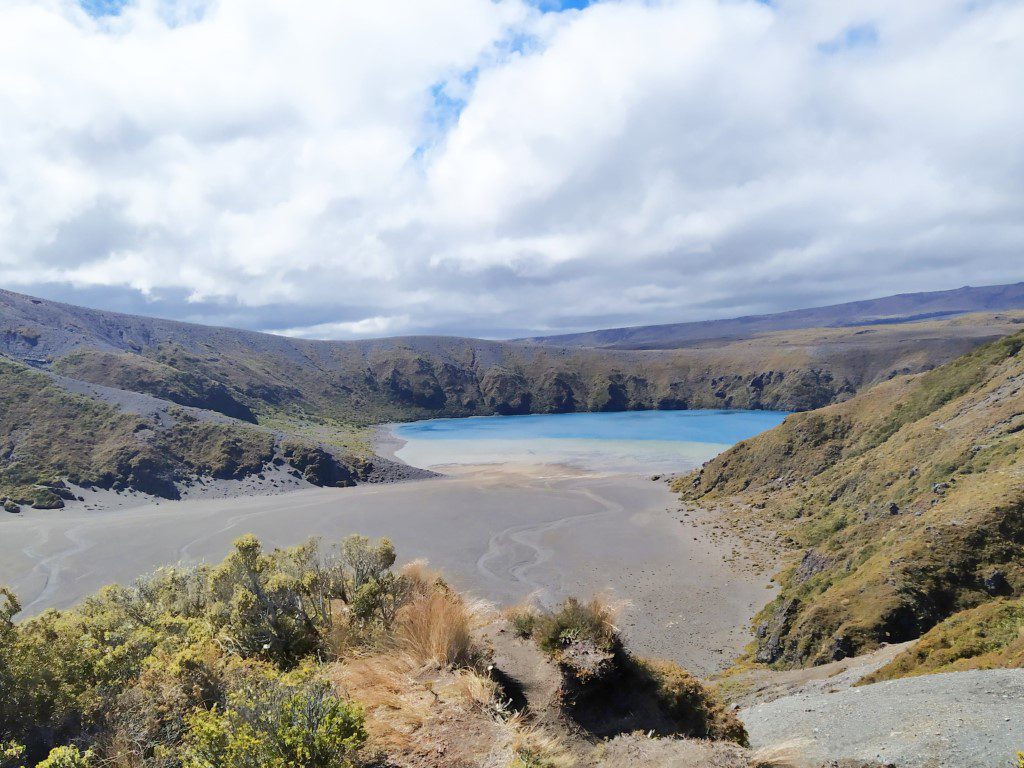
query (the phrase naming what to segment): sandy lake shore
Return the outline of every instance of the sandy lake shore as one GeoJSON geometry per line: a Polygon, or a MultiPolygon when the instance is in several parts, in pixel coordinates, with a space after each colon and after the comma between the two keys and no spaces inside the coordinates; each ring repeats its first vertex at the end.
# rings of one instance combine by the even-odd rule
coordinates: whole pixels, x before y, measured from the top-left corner
{"type": "Polygon", "coordinates": [[[252,532],[271,545],[293,545],[317,534],[330,542],[351,533],[392,537],[403,560],[423,558],[444,572],[457,587],[500,604],[511,604],[533,594],[549,605],[571,595],[588,596],[602,590],[625,602],[621,627],[640,653],[676,659],[698,673],[709,673],[719,668],[748,641],[745,627],[752,614],[770,598],[765,576],[724,561],[736,543],[710,533],[695,517],[681,518],[666,484],[635,476],[590,473],[558,467],[457,467],[458,474],[413,482],[342,489],[307,489],[279,495],[153,503],[107,510],[33,510],[0,518],[0,581],[17,592],[28,615],[73,605],[108,582],[127,583],[161,565],[218,561],[238,536],[252,532]]]}

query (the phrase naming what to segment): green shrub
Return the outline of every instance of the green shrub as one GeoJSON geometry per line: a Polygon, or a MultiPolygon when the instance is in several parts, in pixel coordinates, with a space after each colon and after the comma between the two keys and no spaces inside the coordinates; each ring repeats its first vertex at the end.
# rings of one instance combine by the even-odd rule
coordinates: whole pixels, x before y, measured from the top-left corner
{"type": "Polygon", "coordinates": [[[36,768],[94,768],[97,764],[94,753],[91,749],[81,752],[76,746],[62,746],[53,749],[45,760],[37,764],[36,768]]]}
{"type": "Polygon", "coordinates": [[[532,637],[536,627],[537,619],[537,613],[531,610],[518,610],[510,612],[509,617],[515,636],[525,639],[532,637]]]}
{"type": "Polygon", "coordinates": [[[577,642],[589,642],[597,649],[603,651],[613,651],[618,643],[611,608],[597,597],[584,605],[575,598],[568,598],[557,611],[550,613],[541,613],[535,619],[532,634],[541,649],[552,655],[577,642]]]}
{"type": "Polygon", "coordinates": [[[25,752],[24,746],[13,741],[9,742],[0,741],[0,768],[11,768],[21,764],[21,760],[25,752]]]}
{"type": "MultiPolygon", "coordinates": [[[[0,768],[18,768],[16,745],[39,745],[23,758],[28,765],[45,758],[47,749],[73,741],[92,748],[101,762],[157,768],[181,768],[181,747],[191,724],[223,722],[229,736],[242,726],[228,718],[267,709],[271,701],[282,708],[276,734],[295,743],[293,751],[314,753],[324,744],[332,744],[355,711],[327,696],[326,689],[302,688],[283,694],[265,680],[331,654],[330,635],[337,628],[350,627],[352,636],[376,639],[381,632],[393,633],[389,626],[407,594],[407,579],[390,572],[395,550],[386,540],[373,544],[358,536],[345,541],[345,546],[326,550],[313,540],[303,546],[265,552],[254,536],[241,537],[223,563],[216,568],[162,569],[128,587],[108,586],[69,612],[50,611],[15,625],[13,618],[21,609],[13,593],[0,588],[0,764],[0,768]],[[300,743],[305,727],[314,727],[311,744],[300,743]],[[250,707],[253,691],[262,692],[250,707]],[[359,607],[356,595],[371,608],[359,607]]],[[[54,768],[78,757],[67,750],[54,755],[54,768]]],[[[300,762],[292,765],[346,765],[338,762],[300,762]]],[[[231,749],[244,753],[240,741],[231,749]]]]}
{"type": "Polygon", "coordinates": [[[362,711],[355,705],[336,697],[327,684],[315,684],[294,688],[282,684],[266,683],[249,686],[231,695],[224,709],[198,710],[191,717],[183,751],[183,768],[348,768],[353,765],[352,758],[367,739],[362,711]]]}

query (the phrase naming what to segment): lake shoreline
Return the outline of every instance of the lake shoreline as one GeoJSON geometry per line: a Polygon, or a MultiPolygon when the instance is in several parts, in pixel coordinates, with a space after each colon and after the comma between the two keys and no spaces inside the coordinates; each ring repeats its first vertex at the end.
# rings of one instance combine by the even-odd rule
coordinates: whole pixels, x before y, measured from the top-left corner
{"type": "Polygon", "coordinates": [[[442,418],[383,425],[376,431],[379,452],[413,467],[433,470],[443,466],[501,464],[567,465],[590,471],[643,475],[676,474],[692,470],[737,443],[781,423],[789,413],[773,411],[708,409],[698,410],[629,411],[442,418]]]}

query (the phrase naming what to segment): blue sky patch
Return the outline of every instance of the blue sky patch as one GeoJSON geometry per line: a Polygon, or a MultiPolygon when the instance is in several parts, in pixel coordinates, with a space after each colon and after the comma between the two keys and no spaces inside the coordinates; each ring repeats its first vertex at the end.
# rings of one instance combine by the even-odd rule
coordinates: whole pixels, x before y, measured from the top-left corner
{"type": "Polygon", "coordinates": [[[119,15],[121,11],[127,4],[129,0],[79,0],[81,7],[91,16],[97,18],[105,16],[114,16],[119,15]]]}
{"type": "Polygon", "coordinates": [[[557,13],[569,10],[581,10],[593,4],[595,0],[535,0],[534,3],[542,12],[549,13],[557,13]]]}
{"type": "Polygon", "coordinates": [[[818,48],[822,53],[833,54],[848,50],[870,48],[875,47],[878,42],[878,31],[876,26],[871,23],[848,26],[831,40],[819,44],[818,48]]]}

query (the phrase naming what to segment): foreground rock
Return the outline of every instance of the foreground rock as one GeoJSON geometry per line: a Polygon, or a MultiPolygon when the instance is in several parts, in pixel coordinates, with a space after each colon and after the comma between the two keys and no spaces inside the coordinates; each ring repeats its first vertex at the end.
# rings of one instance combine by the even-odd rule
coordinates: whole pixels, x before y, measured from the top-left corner
{"type": "Polygon", "coordinates": [[[1024,748],[1024,670],[988,670],[933,675],[895,680],[828,693],[798,694],[751,707],[740,712],[753,748],[789,741],[801,744],[809,757],[872,760],[905,768],[924,768],[928,766],[956,766],[960,768],[984,768],[1013,765],[1017,751],[1024,748]]]}

